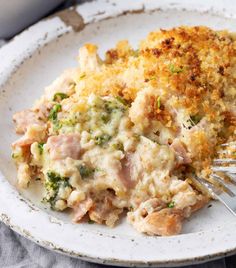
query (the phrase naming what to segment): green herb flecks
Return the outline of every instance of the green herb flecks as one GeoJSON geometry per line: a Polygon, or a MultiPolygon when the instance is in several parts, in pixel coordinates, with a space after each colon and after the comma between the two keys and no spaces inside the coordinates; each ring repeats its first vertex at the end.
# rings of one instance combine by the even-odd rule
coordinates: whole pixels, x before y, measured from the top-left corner
{"type": "Polygon", "coordinates": [[[102,120],[105,124],[109,122],[110,120],[110,114],[106,113],[108,112],[105,112],[101,113],[101,118],[102,120]]]}
{"type": "Polygon", "coordinates": [[[95,138],[95,144],[101,146],[108,142],[112,137],[110,135],[106,134],[101,134],[103,135],[97,136],[95,138]]]}
{"type": "Polygon", "coordinates": [[[115,151],[116,150],[124,151],[124,148],[123,143],[119,142],[115,143],[112,145],[112,147],[115,151]]]}
{"type": "Polygon", "coordinates": [[[78,167],[78,168],[80,175],[82,179],[89,177],[95,172],[95,169],[87,166],[84,164],[83,164],[78,167]]]}
{"type": "Polygon", "coordinates": [[[11,156],[13,159],[17,159],[20,155],[16,153],[12,153],[11,156]]]}
{"type": "Polygon", "coordinates": [[[44,154],[43,153],[43,147],[44,143],[38,143],[38,147],[40,155],[44,154]]]}
{"type": "Polygon", "coordinates": [[[94,224],[95,222],[93,220],[89,219],[88,222],[88,224],[94,224]]]}
{"type": "Polygon", "coordinates": [[[54,121],[53,124],[53,130],[56,131],[57,131],[62,128],[62,126],[61,122],[57,121],[54,121]]]}
{"type": "MultiPolygon", "coordinates": [[[[100,117],[103,124],[107,124],[114,120],[119,116],[121,117],[123,114],[128,108],[128,102],[126,102],[126,100],[119,96],[116,97],[108,100],[102,100],[102,102],[98,105],[100,106],[95,107],[95,112],[96,114],[99,109],[100,113],[100,117]]],[[[96,137],[95,139],[97,140],[96,144],[101,142],[102,144],[101,138],[107,138],[107,136],[105,137],[96,137]]],[[[92,107],[92,112],[94,111],[92,107]]]]}
{"type": "Polygon", "coordinates": [[[150,76],[152,77],[148,78],[148,81],[152,81],[157,80],[157,77],[155,76],[150,76]]]}
{"type": "Polygon", "coordinates": [[[77,116],[73,116],[73,117],[66,118],[62,118],[59,123],[59,128],[63,126],[74,127],[79,121],[77,116]]]}
{"type": "Polygon", "coordinates": [[[57,94],[56,92],[53,98],[53,101],[60,101],[69,97],[67,94],[58,92],[57,94]]]}
{"type": "Polygon", "coordinates": [[[117,96],[114,98],[125,106],[129,105],[128,104],[127,101],[123,98],[119,96],[117,96]]]}
{"type": "Polygon", "coordinates": [[[173,208],[175,206],[175,202],[173,201],[172,201],[167,205],[169,209],[170,208],[173,208]]]}
{"type": "Polygon", "coordinates": [[[114,101],[105,101],[104,107],[106,112],[110,114],[116,112],[118,110],[122,112],[124,112],[127,108],[127,103],[125,106],[124,101],[126,100],[124,100],[120,97],[116,97],[115,99],[116,101],[112,100],[114,101]]]}
{"type": "Polygon", "coordinates": [[[157,98],[156,107],[157,105],[157,109],[160,109],[161,107],[161,97],[160,96],[157,98]]]}
{"type": "Polygon", "coordinates": [[[169,68],[170,72],[173,74],[178,74],[183,72],[184,71],[184,67],[180,66],[182,67],[176,67],[175,65],[171,64],[170,63],[169,68]]]}
{"type": "Polygon", "coordinates": [[[84,73],[80,75],[82,76],[79,77],[79,79],[82,79],[86,77],[86,74],[84,73]]]}
{"type": "Polygon", "coordinates": [[[53,123],[53,129],[54,131],[58,131],[62,126],[60,122],[59,123],[57,116],[59,111],[60,112],[62,108],[63,107],[59,104],[55,104],[50,111],[48,119],[53,123]]]}
{"type": "Polygon", "coordinates": [[[50,111],[48,119],[51,121],[56,121],[57,119],[57,115],[59,111],[60,113],[62,106],[59,104],[55,104],[50,111]]]}

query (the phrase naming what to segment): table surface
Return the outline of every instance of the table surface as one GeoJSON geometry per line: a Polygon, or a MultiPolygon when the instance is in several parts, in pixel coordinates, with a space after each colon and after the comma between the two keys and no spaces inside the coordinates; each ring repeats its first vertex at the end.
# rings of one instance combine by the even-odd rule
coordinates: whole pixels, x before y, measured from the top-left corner
{"type": "MultiPolygon", "coordinates": [[[[0,267],[9,268],[41,268],[39,267],[48,268],[46,267],[55,268],[59,268],[63,267],[70,268],[78,267],[85,268],[98,268],[107,267],[107,266],[90,263],[69,257],[53,252],[39,246],[25,238],[16,233],[10,229],[2,223],[0,223],[0,267]]],[[[230,257],[224,258],[214,261],[203,264],[187,266],[185,267],[189,268],[236,268],[236,255],[230,257]]],[[[86,2],[86,0],[69,0],[59,7],[55,11],[68,7],[76,3],[86,2]]]]}

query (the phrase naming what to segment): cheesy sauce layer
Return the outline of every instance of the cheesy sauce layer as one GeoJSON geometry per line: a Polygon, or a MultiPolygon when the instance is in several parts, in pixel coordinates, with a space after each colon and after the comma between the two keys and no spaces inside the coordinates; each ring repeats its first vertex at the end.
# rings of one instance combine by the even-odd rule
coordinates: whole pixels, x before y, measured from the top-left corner
{"type": "Polygon", "coordinates": [[[236,93],[236,37],[225,31],[214,31],[205,27],[181,27],[151,33],[140,44],[139,49],[134,50],[127,41],[120,41],[115,48],[106,52],[105,61],[98,57],[96,45],[88,44],[79,49],[78,67],[66,71],[45,89],[44,95],[29,109],[16,113],[13,117],[16,127],[16,132],[23,136],[12,144],[13,151],[12,156],[16,163],[18,171],[18,184],[25,189],[32,180],[40,180],[44,189],[42,200],[55,210],[62,211],[68,208],[73,210],[73,222],[87,221],[114,226],[125,211],[129,223],[140,232],[152,235],[172,235],[180,233],[183,221],[209,201],[209,195],[194,183],[193,176],[200,176],[208,180],[211,170],[211,165],[218,144],[235,139],[236,93]]]}

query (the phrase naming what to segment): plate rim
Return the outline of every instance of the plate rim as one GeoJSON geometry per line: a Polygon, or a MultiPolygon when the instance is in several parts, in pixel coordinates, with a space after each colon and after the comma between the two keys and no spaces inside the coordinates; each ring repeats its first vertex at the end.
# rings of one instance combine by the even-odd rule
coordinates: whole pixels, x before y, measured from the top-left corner
{"type": "MultiPolygon", "coordinates": [[[[221,14],[228,17],[235,17],[232,7],[226,6],[224,10],[221,9],[221,0],[215,1],[211,0],[203,5],[204,1],[195,0],[191,2],[191,7],[186,0],[176,0],[174,1],[168,0],[164,3],[154,3],[150,0],[147,1],[141,0],[134,1],[130,0],[122,0],[116,1],[116,6],[114,6],[112,1],[100,0],[98,6],[98,1],[88,2],[73,8],[66,9],[61,12],[57,13],[50,17],[40,21],[18,35],[10,42],[0,49],[0,55],[3,59],[0,69],[0,87],[4,85],[24,61],[28,59],[35,51],[60,36],[72,31],[81,30],[88,24],[114,17],[124,15],[128,13],[133,13],[150,11],[158,9],[185,9],[189,11],[208,12],[215,14],[221,14]],[[68,18],[68,14],[73,16],[80,27],[76,28],[72,21],[68,18]],[[12,55],[11,53],[14,48],[19,48],[18,53],[12,55]],[[32,39],[29,45],[28,41],[29,35],[32,39]],[[47,26],[47,33],[45,36],[45,26],[47,26]],[[33,31],[38,33],[32,36],[33,31]],[[21,54],[20,58],[16,54],[21,54]],[[14,61],[17,57],[18,61],[14,61]]],[[[41,240],[36,236],[31,234],[32,230],[26,228],[22,228],[12,214],[8,212],[7,205],[3,197],[17,198],[18,201],[22,201],[22,207],[27,208],[31,207],[33,213],[41,211],[30,202],[26,200],[12,187],[0,171],[0,182],[4,187],[0,188],[0,220],[10,227],[13,230],[41,246],[69,256],[75,257],[89,261],[106,264],[120,265],[125,266],[129,265],[144,266],[163,266],[184,265],[203,262],[234,254],[236,251],[236,246],[217,252],[192,258],[173,259],[160,261],[156,260],[147,261],[147,260],[130,261],[126,259],[118,258],[112,258],[100,259],[95,255],[84,254],[80,252],[76,252],[49,242],[41,240]],[[7,193],[4,193],[4,188],[7,193]]],[[[231,231],[236,229],[236,222],[229,226],[231,231]]],[[[107,241],[112,241],[111,236],[107,241]]]]}

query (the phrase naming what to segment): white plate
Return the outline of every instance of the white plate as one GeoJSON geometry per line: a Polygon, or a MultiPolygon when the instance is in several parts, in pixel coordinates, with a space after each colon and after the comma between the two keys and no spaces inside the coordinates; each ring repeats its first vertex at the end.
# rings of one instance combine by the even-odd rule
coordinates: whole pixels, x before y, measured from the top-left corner
{"type": "Polygon", "coordinates": [[[134,46],[150,31],[160,28],[168,28],[180,25],[205,25],[218,29],[236,30],[236,5],[231,1],[202,1],[198,0],[186,1],[181,0],[169,1],[145,1],[141,0],[107,1],[91,2],[79,6],[74,10],[67,11],[38,23],[18,36],[0,50],[0,135],[1,139],[0,146],[0,207],[1,220],[19,233],[43,246],[56,251],[95,262],[120,265],[140,265],[170,266],[201,262],[231,254],[236,253],[236,220],[219,202],[214,202],[210,208],[206,208],[195,214],[185,225],[182,235],[170,237],[150,237],[138,234],[124,221],[115,228],[111,229],[102,226],[85,224],[72,224],[68,215],[52,212],[43,207],[39,200],[37,186],[29,192],[18,194],[15,184],[16,171],[11,159],[10,143],[16,138],[11,118],[14,112],[31,106],[33,101],[41,95],[43,88],[47,85],[66,68],[76,65],[76,57],[78,48],[86,42],[92,42],[98,44],[100,53],[113,46],[119,39],[129,39],[134,46]]]}

